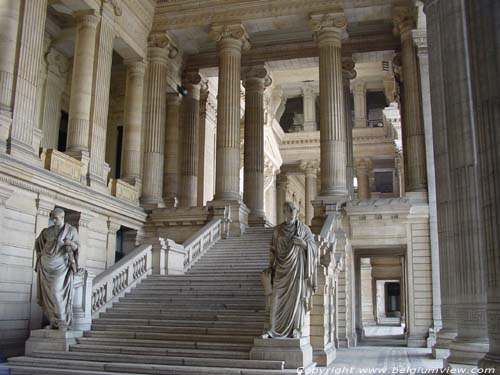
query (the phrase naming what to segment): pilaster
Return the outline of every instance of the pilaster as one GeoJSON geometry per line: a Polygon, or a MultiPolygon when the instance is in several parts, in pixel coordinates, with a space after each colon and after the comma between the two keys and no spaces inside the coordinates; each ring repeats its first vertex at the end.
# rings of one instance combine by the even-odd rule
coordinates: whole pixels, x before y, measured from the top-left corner
{"type": "Polygon", "coordinates": [[[169,93],[167,96],[167,112],[165,138],[164,180],[163,189],[163,196],[166,207],[174,207],[179,198],[178,190],[179,178],[179,158],[180,144],[179,140],[180,110],[182,98],[178,93],[169,93]]]}
{"type": "Polygon", "coordinates": [[[107,242],[106,247],[107,251],[106,258],[106,264],[105,268],[107,269],[112,266],[115,262],[116,244],[116,239],[117,231],[120,229],[121,225],[117,222],[110,218],[107,222],[107,226],[108,230],[107,235],[107,242]]]}
{"type": "Polygon", "coordinates": [[[355,68],[355,61],[351,58],[346,58],[342,60],[343,76],[343,85],[346,133],[347,152],[346,163],[346,175],[348,195],[350,199],[352,199],[354,190],[353,183],[354,178],[353,155],[353,135],[352,131],[353,125],[350,103],[350,96],[351,92],[350,85],[351,80],[355,79],[357,75],[355,68]]]}
{"type": "Polygon", "coordinates": [[[317,179],[318,163],[315,161],[303,161],[301,164],[301,168],[304,172],[305,178],[305,223],[310,226],[314,215],[314,209],[312,203],[316,198],[317,194],[317,179]]]}
{"type": "Polygon", "coordinates": [[[354,109],[355,114],[354,127],[359,128],[367,128],[367,115],[366,92],[366,82],[362,80],[356,80],[353,84],[354,109]]]}
{"type": "Polygon", "coordinates": [[[370,184],[369,179],[371,172],[371,161],[368,159],[361,159],[356,161],[356,173],[358,181],[358,199],[363,200],[370,199],[370,184]]]}
{"type": "Polygon", "coordinates": [[[313,88],[308,85],[304,85],[302,92],[303,103],[304,121],[304,131],[317,131],[316,112],[316,94],[313,88]]]}

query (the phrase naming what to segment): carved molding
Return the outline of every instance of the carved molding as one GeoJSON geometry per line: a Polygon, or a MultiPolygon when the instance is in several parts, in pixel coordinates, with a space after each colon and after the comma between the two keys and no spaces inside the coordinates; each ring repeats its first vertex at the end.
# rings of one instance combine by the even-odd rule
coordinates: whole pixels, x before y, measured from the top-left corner
{"type": "Polygon", "coordinates": [[[168,57],[172,59],[176,57],[179,51],[177,47],[173,42],[170,36],[165,32],[153,32],[149,34],[147,41],[149,48],[156,48],[167,49],[168,53],[168,57]]]}
{"type": "Polygon", "coordinates": [[[343,12],[334,12],[330,13],[320,14],[315,14],[311,15],[309,24],[313,32],[319,32],[324,29],[327,28],[341,29],[342,30],[346,28],[347,24],[347,18],[343,12]]]}

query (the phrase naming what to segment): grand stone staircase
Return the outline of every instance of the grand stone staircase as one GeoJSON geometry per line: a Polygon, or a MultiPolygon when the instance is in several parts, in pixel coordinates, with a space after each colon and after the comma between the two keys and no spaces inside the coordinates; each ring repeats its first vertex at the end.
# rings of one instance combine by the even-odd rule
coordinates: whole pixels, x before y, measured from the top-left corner
{"type": "Polygon", "coordinates": [[[283,361],[257,361],[249,359],[249,352],[253,345],[254,338],[262,333],[267,316],[264,310],[264,298],[259,274],[268,264],[268,253],[273,229],[265,228],[250,228],[242,237],[220,240],[199,259],[185,275],[173,276],[151,275],[92,322],[92,328],[67,352],[35,352],[32,356],[12,358],[7,362],[13,374],[47,375],[58,374],[96,375],[101,374],[168,374],[177,375],[222,374],[257,375],[296,374],[297,370],[285,370],[283,361]]]}

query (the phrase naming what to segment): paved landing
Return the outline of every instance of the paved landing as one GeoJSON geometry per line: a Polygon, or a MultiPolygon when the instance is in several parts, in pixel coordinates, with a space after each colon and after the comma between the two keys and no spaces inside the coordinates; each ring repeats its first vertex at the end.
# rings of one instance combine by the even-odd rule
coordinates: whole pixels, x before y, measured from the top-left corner
{"type": "Polygon", "coordinates": [[[389,336],[394,336],[403,335],[404,333],[404,328],[400,326],[401,327],[387,326],[368,326],[364,328],[365,334],[366,337],[389,336]]]}

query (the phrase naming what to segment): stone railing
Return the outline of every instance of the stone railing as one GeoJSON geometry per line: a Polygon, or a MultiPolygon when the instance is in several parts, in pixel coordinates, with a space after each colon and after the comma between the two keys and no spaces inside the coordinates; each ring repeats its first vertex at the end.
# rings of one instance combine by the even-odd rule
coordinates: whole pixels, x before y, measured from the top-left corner
{"type": "Polygon", "coordinates": [[[138,195],[136,187],[120,179],[111,179],[108,186],[110,190],[112,195],[119,199],[126,201],[133,204],[137,204],[138,195]]]}
{"type": "Polygon", "coordinates": [[[44,168],[77,181],[80,181],[83,167],[82,162],[67,155],[54,149],[44,149],[41,156],[42,163],[44,168]]]}
{"type": "Polygon", "coordinates": [[[181,245],[170,239],[166,239],[166,253],[167,273],[176,273],[181,274],[185,272],[211,247],[220,239],[221,239],[225,220],[221,219],[213,219],[181,245]]]}
{"type": "Polygon", "coordinates": [[[91,310],[93,315],[97,313],[104,308],[108,307],[114,299],[123,295],[128,289],[148,275],[152,273],[152,260],[153,256],[152,249],[152,245],[142,245],[105,271],[96,277],[93,284],[92,293],[91,310]]]}

